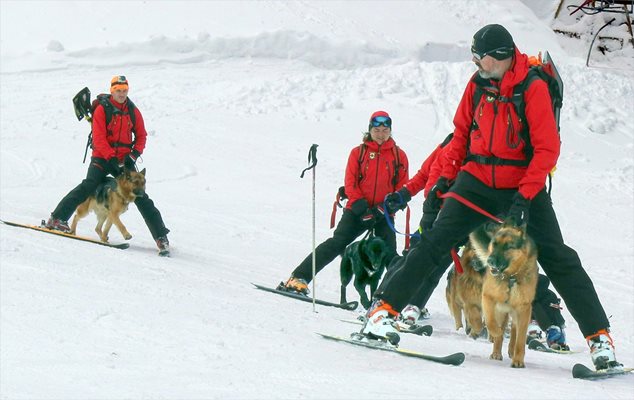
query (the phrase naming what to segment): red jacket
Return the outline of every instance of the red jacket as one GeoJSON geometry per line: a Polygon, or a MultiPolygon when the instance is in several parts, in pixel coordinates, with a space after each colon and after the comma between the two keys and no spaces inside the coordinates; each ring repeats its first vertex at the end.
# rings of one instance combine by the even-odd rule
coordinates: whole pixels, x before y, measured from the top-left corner
{"type": "Polygon", "coordinates": [[[370,207],[383,203],[386,195],[401,188],[408,179],[408,160],[404,151],[396,147],[394,139],[390,138],[380,146],[375,141],[364,141],[366,147],[361,162],[359,162],[360,146],[353,148],[348,159],[345,175],[345,190],[348,200],[346,208],[350,208],[354,202],[365,197],[370,207]],[[396,183],[392,182],[395,176],[395,166],[397,162],[394,150],[398,151],[398,161],[399,165],[396,177],[396,183]]]}
{"type": "Polygon", "coordinates": [[[134,138],[132,132],[133,128],[131,120],[128,114],[128,99],[122,104],[117,103],[112,97],[109,99],[112,105],[120,110],[125,114],[113,114],[110,122],[106,128],[106,118],[104,109],[101,104],[96,107],[93,116],[92,126],[93,138],[93,147],[92,156],[108,160],[115,156],[122,162],[127,154],[132,150],[128,147],[123,147],[115,145],[115,143],[126,145],[134,143],[134,149],[141,155],[145,147],[147,135],[142,115],[135,105],[134,110],[135,115],[134,138]]]}
{"type": "MultiPolygon", "coordinates": [[[[543,80],[535,80],[524,94],[529,133],[533,149],[533,156],[528,167],[504,165],[486,165],[470,161],[462,165],[466,155],[467,146],[472,154],[498,158],[524,160],[524,141],[518,142],[518,134],[521,126],[513,105],[497,101],[487,102],[484,95],[477,104],[475,119],[478,128],[470,132],[474,118],[473,95],[476,86],[472,79],[467,86],[459,105],[454,120],[455,129],[453,138],[446,153],[446,159],[441,174],[450,180],[455,178],[459,170],[468,172],[490,187],[501,189],[517,189],[526,199],[531,199],[544,187],[546,178],[555,165],[560,152],[560,142],[547,85],[543,80]]],[[[514,63],[499,82],[491,80],[491,85],[498,88],[501,96],[512,97],[513,88],[525,78],[529,68],[528,57],[516,48],[514,63]]]]}

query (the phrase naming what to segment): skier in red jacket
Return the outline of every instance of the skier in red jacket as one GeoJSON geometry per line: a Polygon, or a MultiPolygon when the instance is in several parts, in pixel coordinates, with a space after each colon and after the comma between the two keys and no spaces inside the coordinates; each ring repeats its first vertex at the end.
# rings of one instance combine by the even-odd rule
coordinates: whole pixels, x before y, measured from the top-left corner
{"type": "MultiPolygon", "coordinates": [[[[146,144],[147,134],[141,112],[127,97],[129,86],[126,76],[116,76],[111,79],[109,102],[108,106],[114,111],[108,124],[104,105],[100,104],[94,109],[92,122],[93,144],[92,155],[86,178],[62,199],[46,223],[45,227],[65,232],[70,232],[68,220],[78,206],[94,193],[99,184],[103,183],[108,174],[116,177],[123,172],[123,167],[132,170],[136,168],[136,160],[142,154],[146,144]],[[130,113],[135,113],[131,119],[130,113]]],[[[136,198],[135,202],[151,233],[158,246],[160,255],[165,256],[169,255],[169,242],[167,238],[169,231],[165,226],[161,214],[147,194],[136,198]]]]}
{"type": "MultiPolygon", "coordinates": [[[[549,289],[550,280],[544,275],[540,273],[532,310],[532,319],[528,331],[529,336],[533,338],[545,338],[549,347],[559,350],[569,350],[564,330],[565,322],[560,310],[560,300],[554,292],[549,289]]],[[[416,174],[397,192],[389,194],[386,198],[387,208],[391,210],[403,209],[405,205],[401,202],[402,198],[415,197],[419,192],[424,191],[425,197],[429,197],[429,193],[434,183],[439,177],[444,162],[446,162],[445,153],[453,136],[451,132],[425,160],[416,174]]],[[[410,300],[408,305],[400,312],[399,319],[406,324],[416,324],[419,318],[425,318],[428,312],[425,306],[446,270],[453,261],[450,254],[446,254],[441,261],[427,276],[410,300]]],[[[410,244],[413,248],[420,240],[420,236],[430,230],[438,215],[440,209],[430,208],[428,203],[424,203],[422,216],[418,230],[418,235],[413,236],[410,244]]],[[[404,265],[405,257],[395,257],[378,290],[382,289],[396,272],[404,265]]],[[[466,238],[454,246],[459,247],[466,242],[466,238]]]]}
{"type": "MultiPolygon", "coordinates": [[[[609,329],[609,322],[592,283],[582,266],[578,254],[564,243],[550,197],[545,188],[546,177],[556,164],[560,149],[560,143],[548,87],[543,80],[537,79],[525,90],[526,121],[520,120],[510,99],[513,95],[513,88],[524,80],[529,70],[528,57],[517,49],[509,32],[502,25],[492,24],[481,28],[474,36],[472,46],[473,61],[479,69],[467,85],[454,119],[454,136],[447,148],[442,164],[441,174],[425,201],[432,208],[438,209],[441,201],[438,195],[451,191],[494,215],[504,214],[520,226],[524,225],[538,247],[538,261],[569,309],[590,347],[593,363],[598,370],[618,366],[609,329]],[[520,130],[526,123],[530,142],[520,135],[520,130]],[[476,84],[484,89],[480,98],[474,99],[476,84]]],[[[408,252],[404,264],[387,283],[375,293],[377,299],[367,314],[368,318],[361,332],[372,336],[384,337],[391,332],[395,332],[393,321],[421,284],[432,273],[452,247],[480,225],[488,221],[487,217],[453,198],[447,198],[432,227],[416,246],[408,252]]]]}
{"type": "MultiPolygon", "coordinates": [[[[364,135],[362,144],[352,149],[349,156],[345,172],[345,191],[348,201],[342,217],[335,230],[332,237],[316,247],[316,274],[344,251],[346,247],[364,232],[374,229],[376,235],[385,241],[393,254],[391,258],[396,255],[396,242],[395,233],[390,229],[385,220],[381,206],[386,195],[401,188],[408,179],[408,160],[405,152],[398,147],[392,137],[392,120],[386,111],[377,111],[371,115],[368,130],[364,135]]],[[[302,294],[308,294],[308,284],[312,279],[312,252],[299,265],[293,272],[290,278],[277,288],[302,294]]]]}

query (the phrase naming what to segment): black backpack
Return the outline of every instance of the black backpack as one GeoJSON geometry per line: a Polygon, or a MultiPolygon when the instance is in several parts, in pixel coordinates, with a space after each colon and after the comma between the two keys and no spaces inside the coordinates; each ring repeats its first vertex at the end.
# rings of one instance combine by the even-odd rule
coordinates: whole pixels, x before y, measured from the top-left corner
{"type": "MultiPolygon", "coordinates": [[[[104,109],[106,120],[106,125],[108,125],[112,119],[112,116],[116,114],[129,115],[133,127],[131,132],[135,132],[134,127],[136,123],[136,117],[134,111],[136,107],[130,98],[127,99],[128,105],[128,112],[124,113],[113,105],[110,101],[111,94],[99,94],[91,103],[90,98],[92,92],[86,87],[75,95],[73,102],[75,113],[79,121],[85,118],[92,125],[92,120],[96,107],[101,105],[104,109]]],[[[93,141],[92,138],[92,128],[88,137],[83,162],[85,163],[88,148],[92,148],[93,141]]],[[[115,146],[133,147],[134,143],[130,144],[114,143],[115,146]]]]}

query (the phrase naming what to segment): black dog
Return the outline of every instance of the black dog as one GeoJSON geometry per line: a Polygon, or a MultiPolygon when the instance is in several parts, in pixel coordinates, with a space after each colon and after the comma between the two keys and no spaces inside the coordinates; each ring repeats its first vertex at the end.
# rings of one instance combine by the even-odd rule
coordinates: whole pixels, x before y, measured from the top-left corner
{"type": "Polygon", "coordinates": [[[346,288],[354,276],[354,286],[359,294],[362,305],[366,309],[370,307],[372,295],[376,289],[389,261],[390,256],[390,252],[384,240],[378,237],[372,236],[353,243],[348,246],[342,255],[342,259],[340,267],[341,289],[341,302],[346,303],[346,288]],[[366,286],[370,285],[370,298],[366,292],[366,286]]]}

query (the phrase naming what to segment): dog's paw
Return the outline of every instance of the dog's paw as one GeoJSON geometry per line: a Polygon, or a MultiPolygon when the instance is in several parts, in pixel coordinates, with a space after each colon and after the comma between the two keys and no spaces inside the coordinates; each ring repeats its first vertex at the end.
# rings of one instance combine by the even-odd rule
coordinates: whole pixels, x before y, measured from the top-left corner
{"type": "Polygon", "coordinates": [[[473,329],[468,336],[474,340],[477,340],[480,336],[480,332],[475,332],[473,329]]]}
{"type": "Polygon", "coordinates": [[[128,233],[124,235],[123,236],[125,240],[130,240],[132,237],[133,236],[129,233],[128,233]]]}
{"type": "Polygon", "coordinates": [[[523,360],[513,360],[511,364],[511,367],[514,368],[525,368],[525,365],[523,360]]]}
{"type": "Polygon", "coordinates": [[[503,359],[502,354],[500,353],[493,353],[490,355],[490,359],[495,360],[497,360],[502,361],[503,359]]]}

